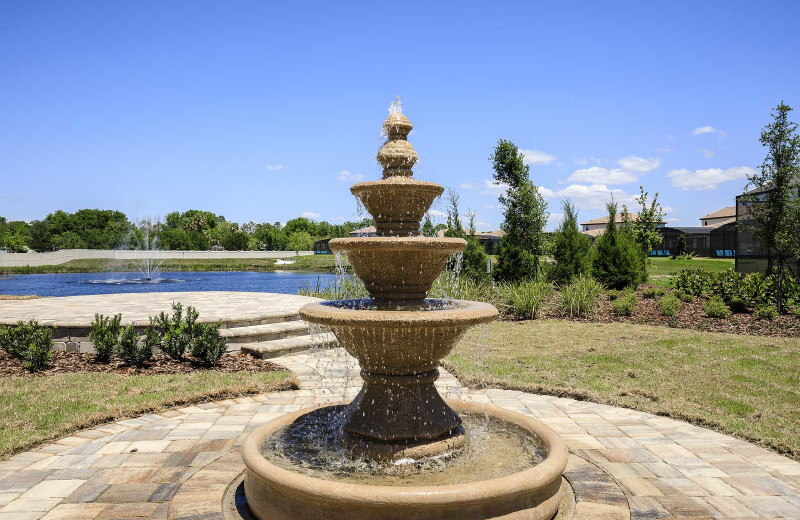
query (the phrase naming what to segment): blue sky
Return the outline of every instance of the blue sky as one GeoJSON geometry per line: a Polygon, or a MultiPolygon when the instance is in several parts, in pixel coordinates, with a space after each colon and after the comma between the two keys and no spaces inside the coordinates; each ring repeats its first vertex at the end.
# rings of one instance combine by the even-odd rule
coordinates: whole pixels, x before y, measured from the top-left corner
{"type": "Polygon", "coordinates": [[[745,183],[742,177],[764,159],[757,136],[779,100],[800,108],[800,44],[797,36],[800,2],[364,2],[121,2],[4,0],[0,5],[0,216],[26,220],[41,218],[55,209],[114,208],[136,218],[164,216],[169,210],[207,209],[238,222],[285,221],[301,214],[332,221],[360,218],[348,186],[359,179],[378,179],[381,170],[374,159],[388,104],[398,94],[415,128],[410,138],[421,157],[416,176],[459,190],[464,210],[476,209],[481,229],[495,229],[501,221],[488,158],[499,137],[509,139],[528,152],[532,178],[547,197],[556,220],[562,196],[571,196],[584,220],[600,216],[610,193],[625,202],[643,184],[650,193],[657,191],[675,225],[699,225],[699,216],[730,204],[745,183]]]}

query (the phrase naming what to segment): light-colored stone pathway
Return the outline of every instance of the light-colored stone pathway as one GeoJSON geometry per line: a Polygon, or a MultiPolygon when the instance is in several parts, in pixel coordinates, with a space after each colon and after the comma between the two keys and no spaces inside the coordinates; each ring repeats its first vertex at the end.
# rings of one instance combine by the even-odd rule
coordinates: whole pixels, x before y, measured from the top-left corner
{"type": "MultiPolygon", "coordinates": [[[[244,469],[238,449],[253,428],[281,414],[313,405],[352,399],[361,384],[356,361],[339,348],[277,358],[277,362],[296,372],[302,389],[190,406],[95,427],[0,462],[0,520],[148,518],[155,519],[221,520],[221,497],[227,485],[244,469]]],[[[468,390],[444,370],[437,385],[445,396],[489,403],[537,417],[563,436],[572,454],[566,475],[576,493],[575,519],[659,519],[663,518],[800,519],[800,463],[747,442],[671,419],[635,411],[567,399],[503,390],[468,390]]]]}
{"type": "Polygon", "coordinates": [[[202,292],[161,292],[74,296],[25,300],[0,300],[0,324],[14,324],[20,320],[36,319],[43,325],[58,327],[86,327],[90,325],[96,313],[107,315],[122,313],[122,324],[134,323],[140,325],[146,325],[150,316],[158,315],[161,311],[170,312],[172,303],[179,302],[186,306],[193,306],[199,311],[201,321],[241,322],[250,320],[255,321],[274,315],[296,314],[303,305],[319,300],[315,298],[286,294],[249,292],[206,291],[202,292]]]}

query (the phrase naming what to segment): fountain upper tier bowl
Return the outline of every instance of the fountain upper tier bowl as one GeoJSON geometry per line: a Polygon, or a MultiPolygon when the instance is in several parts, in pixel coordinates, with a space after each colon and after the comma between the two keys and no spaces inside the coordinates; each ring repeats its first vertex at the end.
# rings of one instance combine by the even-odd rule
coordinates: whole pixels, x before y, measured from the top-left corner
{"type": "Polygon", "coordinates": [[[438,197],[443,193],[443,187],[434,183],[416,180],[410,177],[395,176],[383,180],[358,183],[351,187],[351,193],[359,199],[366,209],[374,218],[378,236],[413,236],[419,234],[419,223],[434,201],[438,197]]]}
{"type": "Polygon", "coordinates": [[[451,255],[463,251],[466,246],[466,240],[455,238],[397,237],[360,237],[358,238],[334,239],[329,242],[330,249],[335,252],[345,253],[355,273],[364,283],[367,290],[374,299],[384,301],[420,301],[425,298],[435,279],[440,274],[451,255]]]}

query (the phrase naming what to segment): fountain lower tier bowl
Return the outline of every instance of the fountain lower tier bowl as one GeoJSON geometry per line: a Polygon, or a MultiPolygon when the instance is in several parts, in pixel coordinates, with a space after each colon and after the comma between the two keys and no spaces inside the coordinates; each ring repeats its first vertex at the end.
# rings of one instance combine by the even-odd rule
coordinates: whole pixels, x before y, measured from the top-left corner
{"type": "Polygon", "coordinates": [[[364,283],[367,290],[374,299],[389,301],[419,301],[424,299],[436,278],[444,268],[451,255],[463,251],[467,245],[465,240],[456,238],[398,237],[333,238],[328,244],[332,251],[346,254],[355,273],[364,283]]]}
{"type": "Polygon", "coordinates": [[[443,194],[443,187],[435,183],[420,181],[409,177],[395,176],[379,181],[369,181],[356,184],[351,187],[351,193],[361,201],[365,208],[374,218],[378,236],[418,236],[420,222],[436,198],[443,194]]]}
{"type": "MultiPolygon", "coordinates": [[[[443,520],[456,518],[460,520],[550,520],[556,513],[563,494],[562,475],[567,463],[568,452],[561,438],[544,424],[529,417],[494,406],[458,400],[448,400],[450,407],[463,414],[483,415],[517,435],[536,436],[542,454],[539,462],[519,468],[519,461],[496,461],[517,467],[512,473],[482,479],[480,474],[470,474],[464,483],[464,475],[459,476],[460,483],[452,484],[442,483],[442,478],[432,479],[438,485],[383,485],[372,481],[369,486],[333,477],[323,478],[309,474],[304,468],[288,469],[266,458],[261,451],[269,439],[290,427],[318,409],[306,409],[277,418],[256,429],[244,442],[242,454],[246,469],[244,485],[248,506],[255,517],[261,520],[278,520],[324,518],[328,520],[443,520]]],[[[508,454],[516,460],[520,456],[508,454]]]]}

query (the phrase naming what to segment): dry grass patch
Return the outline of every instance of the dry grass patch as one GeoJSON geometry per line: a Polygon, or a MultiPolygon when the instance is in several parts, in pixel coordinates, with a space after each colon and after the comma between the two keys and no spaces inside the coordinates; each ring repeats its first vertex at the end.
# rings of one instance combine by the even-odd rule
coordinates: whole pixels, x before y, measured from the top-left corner
{"type": "Polygon", "coordinates": [[[800,460],[800,340],[788,338],[767,338],[618,323],[581,323],[558,320],[520,322],[495,322],[489,326],[488,334],[479,329],[471,331],[446,360],[446,365],[467,385],[512,388],[537,393],[573,397],[670,416],[704,425],[760,443],[800,460]]]}
{"type": "Polygon", "coordinates": [[[33,378],[1,377],[0,385],[0,458],[31,447],[44,441],[58,438],[76,430],[102,423],[158,410],[166,407],[265,392],[283,390],[296,387],[296,382],[289,371],[222,373],[210,370],[185,374],[134,376],[105,373],[64,374],[33,378]]]}

